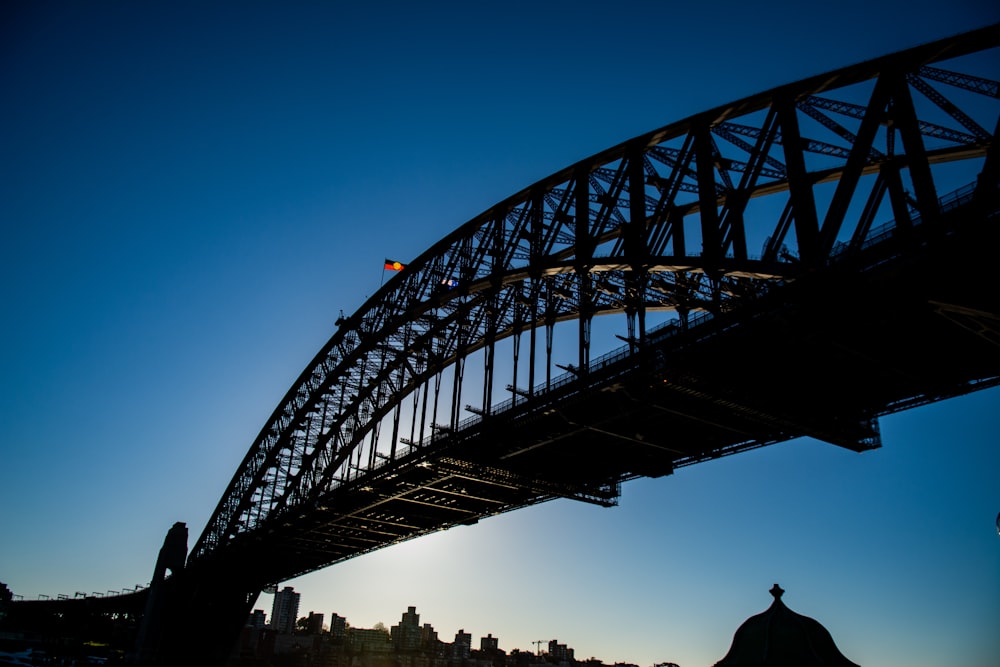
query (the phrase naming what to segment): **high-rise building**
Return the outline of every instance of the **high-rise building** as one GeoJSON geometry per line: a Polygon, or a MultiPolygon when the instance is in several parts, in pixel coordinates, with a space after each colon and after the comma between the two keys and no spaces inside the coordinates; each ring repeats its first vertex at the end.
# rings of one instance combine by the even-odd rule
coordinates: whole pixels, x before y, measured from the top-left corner
{"type": "Polygon", "coordinates": [[[493,637],[491,633],[487,636],[481,638],[480,646],[480,650],[485,653],[494,653],[498,651],[498,638],[493,637]]]}
{"type": "Polygon", "coordinates": [[[331,639],[335,641],[343,640],[346,635],[346,617],[342,617],[335,613],[332,612],[330,622],[330,631],[331,639]]]}
{"type": "Polygon", "coordinates": [[[272,609],[270,627],[278,633],[289,634],[294,633],[300,599],[300,594],[295,592],[293,588],[287,587],[275,593],[272,609]]]}
{"type": "Polygon", "coordinates": [[[560,662],[572,662],[574,659],[574,651],[572,648],[568,648],[566,644],[562,644],[553,639],[549,643],[549,653],[550,659],[560,662]]]}
{"type": "Polygon", "coordinates": [[[390,632],[394,646],[397,651],[415,651],[421,648],[422,633],[419,623],[419,614],[416,613],[414,606],[410,606],[407,611],[402,616],[400,623],[391,627],[390,632]]]}
{"type": "Polygon", "coordinates": [[[320,613],[310,612],[308,618],[306,631],[311,635],[318,635],[322,633],[323,629],[324,614],[320,613]]]}
{"type": "Polygon", "coordinates": [[[471,633],[467,633],[461,628],[456,634],[453,646],[453,657],[461,659],[466,659],[471,657],[471,653],[472,637],[471,633]]]}
{"type": "Polygon", "coordinates": [[[424,623],[421,633],[421,641],[423,646],[429,649],[433,649],[437,644],[439,640],[438,634],[430,623],[424,623]]]}
{"type": "Polygon", "coordinates": [[[260,609],[254,609],[248,620],[248,626],[258,629],[262,629],[266,627],[266,618],[264,610],[260,609]]]}

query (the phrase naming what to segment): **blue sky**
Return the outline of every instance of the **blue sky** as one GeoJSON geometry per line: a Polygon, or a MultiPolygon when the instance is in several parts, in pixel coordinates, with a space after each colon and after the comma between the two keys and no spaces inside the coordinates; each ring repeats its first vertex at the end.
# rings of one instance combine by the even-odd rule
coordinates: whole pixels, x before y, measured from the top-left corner
{"type": "MultiPolygon", "coordinates": [[[[332,332],[339,311],[352,312],[379,286],[382,259],[414,257],[460,224],[541,177],[634,135],[770,87],[1000,20],[992,2],[711,3],[697,9],[667,2],[341,3],[5,3],[0,10],[0,304],[0,580],[25,597],[121,589],[148,582],[162,537],[175,520],[188,523],[192,546],[259,427],[298,374],[332,332]]],[[[560,500],[391,548],[288,583],[303,593],[302,611],[338,612],[355,625],[393,624],[410,604],[448,640],[459,629],[497,636],[506,650],[553,638],[607,661],[711,665],[725,654],[736,626],[769,604],[768,587],[779,581],[789,607],[826,623],[846,656],[863,665],[990,665],[1000,653],[1000,540],[992,523],[1000,506],[999,392],[993,390],[884,419],[882,449],[861,456],[810,440],[795,441],[626,485],[620,507],[606,510],[560,500]]]]}

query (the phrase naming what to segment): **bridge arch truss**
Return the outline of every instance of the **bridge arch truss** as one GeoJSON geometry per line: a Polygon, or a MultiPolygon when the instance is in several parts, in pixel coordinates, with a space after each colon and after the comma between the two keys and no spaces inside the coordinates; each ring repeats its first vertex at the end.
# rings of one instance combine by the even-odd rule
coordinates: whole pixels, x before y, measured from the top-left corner
{"type": "MultiPolygon", "coordinates": [[[[998,169],[995,151],[1000,90],[996,74],[976,69],[1000,43],[1000,25],[987,28],[786,85],[676,122],[623,143],[551,175],[470,220],[410,262],[352,315],[338,320],[336,331],[288,391],[255,439],[191,554],[194,563],[319,504],[333,491],[388,468],[476,422],[495,417],[544,392],[586,376],[607,360],[591,355],[594,317],[617,313],[626,323],[621,354],[635,354],[653,337],[692,326],[700,318],[715,317],[863,250],[876,239],[933,224],[952,206],[995,193],[998,169]],[[557,366],[556,329],[575,340],[572,362],[557,366]],[[959,191],[942,185],[966,173],[980,178],[959,191]]],[[[610,503],[611,495],[595,493],[581,499],[610,503]]]]}

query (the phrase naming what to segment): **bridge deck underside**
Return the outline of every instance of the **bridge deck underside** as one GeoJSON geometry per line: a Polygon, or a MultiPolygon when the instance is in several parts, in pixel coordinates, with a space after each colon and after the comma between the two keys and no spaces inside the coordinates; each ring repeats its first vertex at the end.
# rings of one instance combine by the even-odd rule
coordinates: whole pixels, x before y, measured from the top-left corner
{"type": "Polygon", "coordinates": [[[417,536],[558,497],[572,498],[613,506],[622,480],[670,473],[677,467],[804,435],[858,451],[879,447],[878,415],[964,393],[1000,380],[999,320],[991,255],[999,240],[995,225],[979,225],[967,233],[926,240],[933,227],[873,249],[883,257],[907,257],[871,265],[870,259],[858,255],[686,332],[654,339],[632,357],[540,395],[456,433],[444,434],[409,456],[330,492],[315,504],[290,511],[234,541],[219,562],[275,582],[417,536]]]}

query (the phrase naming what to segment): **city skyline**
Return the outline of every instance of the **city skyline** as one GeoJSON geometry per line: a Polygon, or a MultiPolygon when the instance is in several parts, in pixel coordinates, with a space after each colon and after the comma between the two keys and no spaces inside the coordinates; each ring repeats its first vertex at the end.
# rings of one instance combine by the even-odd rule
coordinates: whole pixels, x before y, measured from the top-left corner
{"type": "MultiPolygon", "coordinates": [[[[380,621],[370,628],[359,628],[363,630],[372,629],[382,629],[390,636],[393,629],[405,626],[416,629],[427,628],[433,632],[433,636],[437,638],[438,634],[431,623],[424,619],[424,624],[420,622],[421,616],[415,605],[409,605],[401,615],[401,619],[395,624],[387,624],[380,621]]],[[[286,629],[283,625],[283,621],[279,621],[277,628],[273,621],[269,619],[261,608],[254,608],[247,625],[261,629],[265,627],[281,633],[290,633],[301,628],[286,629]],[[265,618],[263,623],[255,624],[257,618],[265,618]]],[[[533,649],[525,649],[521,647],[504,647],[499,645],[500,638],[494,636],[491,631],[479,636],[480,651],[484,644],[490,643],[492,649],[498,649],[508,653],[514,650],[530,652],[537,655],[542,655],[541,648],[542,640],[535,640],[533,649]]],[[[317,632],[314,627],[306,630],[309,634],[323,634],[332,633],[332,627],[325,623],[327,611],[308,610],[307,615],[298,617],[298,621],[307,620],[311,624],[317,616],[323,624],[317,632]]],[[[293,587],[285,587],[280,591],[273,593],[276,606],[280,596],[300,596],[302,591],[294,591],[293,587]]],[[[568,648],[572,656],[572,647],[555,639],[545,640],[549,649],[557,647],[564,651],[568,648]]],[[[332,620],[334,616],[347,622],[346,626],[353,629],[359,627],[351,624],[348,618],[333,611],[329,612],[332,620]]],[[[457,640],[465,636],[474,637],[473,633],[466,633],[462,627],[454,633],[457,640]]],[[[401,638],[404,643],[409,638],[401,638]]],[[[450,643],[442,639],[442,643],[450,643]]]]}
{"type": "MultiPolygon", "coordinates": [[[[5,325],[0,331],[0,454],[0,580],[25,597],[123,589],[148,582],[162,537],[176,520],[188,524],[191,547],[268,414],[332,331],[339,312],[351,313],[380,286],[385,258],[407,262],[470,218],[542,177],[642,132],[769,88],[998,21],[1000,9],[986,3],[892,2],[844,2],[826,11],[791,3],[672,8],[660,3],[626,2],[614,6],[554,2],[457,9],[444,4],[415,8],[388,3],[334,7],[177,3],[115,4],[84,8],[68,3],[8,3],[0,12],[0,85],[11,102],[0,109],[3,162],[0,263],[5,325]]],[[[547,634],[605,661],[710,665],[724,656],[738,624],[769,605],[768,588],[779,582],[790,607],[827,625],[843,652],[864,666],[984,665],[1000,652],[1000,542],[996,534],[1000,389],[992,389],[882,419],[882,449],[860,455],[805,438],[625,484],[619,506],[608,510],[561,499],[407,542],[283,583],[302,593],[301,609],[341,613],[367,628],[414,604],[447,637],[462,627],[522,649],[547,634]]]]}

